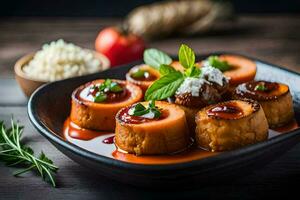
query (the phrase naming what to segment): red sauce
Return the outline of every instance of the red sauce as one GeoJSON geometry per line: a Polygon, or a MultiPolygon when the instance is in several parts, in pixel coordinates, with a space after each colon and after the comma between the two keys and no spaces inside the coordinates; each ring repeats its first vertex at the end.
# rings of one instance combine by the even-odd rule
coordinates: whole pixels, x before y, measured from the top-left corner
{"type": "Polygon", "coordinates": [[[137,156],[133,154],[124,153],[117,150],[115,150],[112,154],[112,155],[115,159],[131,163],[144,164],[170,164],[187,162],[201,159],[216,155],[218,154],[218,152],[214,152],[206,151],[195,146],[193,146],[188,149],[187,150],[180,153],[175,154],[157,155],[149,155],[137,156]]]}
{"type": "Polygon", "coordinates": [[[67,130],[69,136],[75,139],[84,140],[90,140],[107,133],[97,131],[93,130],[85,129],[80,127],[74,123],[68,118],[65,122],[64,125],[64,130],[68,129],[67,130]]]}
{"type": "Polygon", "coordinates": [[[296,129],[299,128],[299,125],[295,119],[292,120],[292,121],[285,125],[281,127],[275,128],[274,129],[274,130],[282,133],[291,131],[296,129]]]}
{"type": "Polygon", "coordinates": [[[254,81],[250,82],[241,84],[236,88],[235,92],[237,96],[244,98],[248,98],[258,100],[267,100],[276,99],[281,95],[288,91],[288,86],[286,89],[280,90],[280,84],[274,82],[260,81],[254,81]]]}
{"type": "MultiPolygon", "coordinates": [[[[131,163],[142,164],[170,164],[188,162],[190,161],[202,159],[219,154],[221,152],[212,152],[197,148],[194,144],[188,149],[182,152],[174,154],[162,155],[146,155],[138,156],[118,151],[115,146],[113,140],[113,136],[108,137],[105,135],[111,135],[111,133],[104,132],[98,131],[94,131],[81,128],[71,122],[67,119],[64,125],[64,138],[70,142],[78,146],[84,148],[81,143],[83,142],[91,145],[85,145],[90,147],[92,149],[87,149],[88,151],[95,152],[100,155],[112,158],[118,160],[131,163]],[[91,139],[95,137],[106,137],[95,145],[91,141],[86,138],[90,138],[91,139]],[[77,140],[68,139],[73,137],[77,140]],[[106,152],[105,149],[112,149],[106,152]],[[103,142],[107,140],[107,142],[103,142]]],[[[285,126],[275,130],[280,132],[275,133],[275,136],[281,133],[285,133],[300,127],[297,124],[296,120],[295,120],[289,124],[285,126]]]]}
{"type": "Polygon", "coordinates": [[[233,119],[238,118],[242,116],[243,116],[243,112],[235,103],[231,102],[229,103],[218,105],[207,110],[207,115],[210,116],[216,117],[224,119],[233,119]]]}
{"type": "Polygon", "coordinates": [[[121,121],[128,124],[139,124],[153,121],[157,121],[166,118],[168,115],[169,114],[167,110],[161,110],[161,116],[158,118],[156,118],[150,119],[139,116],[135,116],[129,115],[128,111],[129,111],[131,107],[125,107],[118,113],[117,118],[121,121]]]}
{"type": "Polygon", "coordinates": [[[116,136],[112,136],[108,137],[101,141],[104,143],[107,144],[113,144],[114,142],[114,137],[116,136]]]}
{"type": "Polygon", "coordinates": [[[142,74],[144,75],[140,77],[136,77],[132,75],[134,72],[130,75],[132,79],[139,81],[155,81],[158,77],[151,73],[151,71],[145,70],[140,70],[145,73],[142,74]]]}

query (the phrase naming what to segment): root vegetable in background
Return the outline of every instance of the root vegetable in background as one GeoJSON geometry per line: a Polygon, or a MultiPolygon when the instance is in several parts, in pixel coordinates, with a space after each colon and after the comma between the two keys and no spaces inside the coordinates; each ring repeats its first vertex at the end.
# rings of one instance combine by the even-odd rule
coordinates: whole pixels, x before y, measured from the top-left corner
{"type": "Polygon", "coordinates": [[[167,36],[175,32],[188,35],[198,33],[202,33],[210,30],[219,22],[226,20],[231,17],[233,11],[232,6],[229,2],[223,1],[199,0],[173,0],[171,1],[166,1],[143,6],[134,9],[128,16],[125,22],[129,31],[137,35],[139,35],[145,38],[151,38],[167,36]]]}

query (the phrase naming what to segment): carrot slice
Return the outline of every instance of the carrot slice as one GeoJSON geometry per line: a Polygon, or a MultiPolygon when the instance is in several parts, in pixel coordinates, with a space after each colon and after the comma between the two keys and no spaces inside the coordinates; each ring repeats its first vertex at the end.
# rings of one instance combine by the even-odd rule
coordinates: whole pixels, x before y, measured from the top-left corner
{"type": "MultiPolygon", "coordinates": [[[[162,112],[167,112],[167,115],[163,118],[151,121],[136,124],[132,123],[127,123],[121,120],[122,116],[123,110],[119,111],[116,117],[116,129],[115,142],[117,146],[121,149],[125,151],[139,155],[159,154],[163,154],[176,152],[184,149],[188,147],[190,142],[189,134],[185,115],[184,111],[180,107],[176,105],[165,102],[156,101],[156,106],[161,109],[163,109],[162,112]]],[[[147,106],[149,102],[140,102],[145,106],[147,106]]]]}
{"type": "Polygon", "coordinates": [[[196,141],[198,146],[205,149],[213,151],[224,151],[231,150],[266,140],[268,137],[268,125],[266,117],[262,108],[257,102],[249,100],[245,101],[239,100],[233,100],[206,107],[199,111],[196,115],[196,141]],[[230,106],[233,110],[229,111],[230,106]],[[210,114],[215,113],[214,116],[210,114]],[[233,114],[232,112],[237,112],[233,114]]]}
{"type": "Polygon", "coordinates": [[[225,71],[224,74],[226,77],[230,78],[229,83],[232,85],[237,85],[241,83],[247,82],[253,80],[256,74],[256,63],[251,60],[241,56],[233,55],[220,55],[219,58],[223,61],[227,61],[232,67],[233,68],[228,71],[225,71]]]}
{"type": "Polygon", "coordinates": [[[144,94],[148,88],[154,81],[160,77],[160,73],[155,69],[145,64],[141,64],[143,65],[138,65],[130,69],[128,73],[126,75],[126,79],[127,81],[140,87],[143,91],[144,94]],[[147,72],[152,76],[156,78],[155,80],[150,80],[152,81],[146,80],[139,80],[132,77],[132,74],[139,70],[143,70],[147,72]]]}
{"type": "Polygon", "coordinates": [[[72,122],[83,128],[99,130],[108,131],[114,131],[115,127],[115,116],[120,109],[127,106],[137,102],[142,99],[142,90],[137,86],[132,84],[125,81],[117,80],[111,80],[121,84],[124,84],[129,94],[128,98],[121,101],[110,103],[96,103],[92,101],[81,98],[81,93],[83,90],[91,85],[104,82],[105,81],[101,79],[93,81],[81,86],[74,91],[72,95],[72,102],[70,118],[72,122]]]}
{"type": "Polygon", "coordinates": [[[177,70],[181,72],[185,71],[184,70],[184,67],[181,65],[179,61],[173,61],[171,64],[172,67],[177,70]]]}

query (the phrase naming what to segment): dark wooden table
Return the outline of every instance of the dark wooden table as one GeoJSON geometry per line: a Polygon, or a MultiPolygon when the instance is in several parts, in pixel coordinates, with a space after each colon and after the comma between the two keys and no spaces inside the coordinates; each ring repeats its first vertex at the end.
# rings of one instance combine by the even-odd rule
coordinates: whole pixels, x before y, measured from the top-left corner
{"type": "MultiPolygon", "coordinates": [[[[294,147],[288,152],[263,168],[237,180],[228,180],[228,184],[219,183],[182,191],[179,186],[173,190],[154,190],[133,187],[128,185],[120,184],[96,175],[87,169],[76,164],[57,150],[32,127],[27,116],[26,105],[27,101],[15,82],[13,74],[13,65],[18,58],[26,53],[36,51],[43,43],[61,38],[87,48],[93,48],[94,39],[100,29],[106,26],[119,23],[118,19],[95,19],[48,18],[44,19],[26,18],[0,18],[0,120],[9,121],[12,115],[25,126],[24,141],[31,146],[37,152],[43,149],[54,161],[60,168],[57,175],[58,188],[53,188],[41,181],[39,177],[29,173],[23,178],[16,178],[11,175],[15,169],[6,167],[0,164],[0,199],[136,199],[173,198],[177,199],[188,198],[231,198],[256,199],[260,197],[284,197],[294,194],[298,194],[298,184],[300,180],[300,144],[294,147]]],[[[176,53],[179,45],[183,43],[189,44],[199,53],[224,50],[242,53],[284,66],[290,69],[300,72],[300,15],[260,15],[253,16],[241,16],[237,22],[234,30],[223,33],[216,33],[188,38],[175,37],[149,43],[153,47],[160,48],[170,53],[176,53]]]]}

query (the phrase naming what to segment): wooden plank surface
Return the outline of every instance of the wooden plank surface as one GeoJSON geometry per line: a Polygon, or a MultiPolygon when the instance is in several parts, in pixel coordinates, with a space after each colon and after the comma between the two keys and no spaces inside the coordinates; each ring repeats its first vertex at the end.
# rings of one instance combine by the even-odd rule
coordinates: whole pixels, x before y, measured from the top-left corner
{"type": "MultiPolygon", "coordinates": [[[[241,16],[237,21],[233,30],[222,33],[213,33],[206,35],[201,35],[188,38],[174,37],[158,41],[148,42],[151,46],[156,47],[171,53],[177,53],[178,47],[182,42],[188,44],[192,47],[199,53],[204,53],[223,50],[236,52],[253,56],[284,66],[291,69],[296,70],[300,68],[300,59],[299,55],[300,49],[300,35],[298,31],[300,28],[300,15],[289,15],[283,16],[264,15],[260,16],[241,16]]],[[[38,50],[42,44],[54,40],[61,38],[87,48],[94,48],[94,40],[99,30],[106,26],[118,24],[121,20],[113,19],[103,20],[105,19],[89,18],[84,19],[78,18],[49,18],[43,19],[25,18],[0,18],[0,77],[12,77],[13,72],[12,68],[16,60],[25,54],[38,50]]]]}
{"type": "MultiPolygon", "coordinates": [[[[185,198],[231,199],[239,197],[246,199],[253,199],[273,197],[285,197],[292,194],[298,194],[298,184],[300,180],[300,143],[285,154],[261,169],[237,180],[233,180],[224,185],[219,183],[182,191],[179,186],[172,191],[168,191],[163,189],[155,191],[117,183],[92,173],[87,169],[75,163],[55,149],[52,145],[35,130],[28,120],[26,108],[26,99],[13,79],[13,72],[12,68],[16,60],[22,55],[36,50],[45,42],[60,38],[64,38],[84,47],[93,48],[93,42],[99,29],[105,26],[117,23],[121,20],[112,19],[108,20],[98,19],[61,19],[55,18],[39,19],[1,18],[0,26],[0,120],[9,121],[12,115],[25,126],[24,141],[28,144],[38,153],[42,148],[54,161],[60,168],[57,176],[58,188],[54,189],[34,175],[29,173],[25,178],[16,178],[11,175],[14,169],[6,167],[0,164],[0,199],[153,199],[164,198],[181,199],[185,198]]],[[[188,38],[175,37],[159,41],[150,42],[151,46],[160,48],[170,53],[176,53],[179,44],[183,42],[189,44],[200,53],[223,50],[242,53],[272,62],[300,72],[300,42],[300,36],[299,32],[300,24],[300,15],[294,16],[242,16],[236,25],[236,29],[222,34],[218,33],[188,38]]]]}
{"type": "Polygon", "coordinates": [[[241,194],[246,199],[254,199],[265,196],[284,195],[283,191],[288,189],[289,194],[298,192],[298,185],[293,184],[300,181],[300,143],[285,154],[261,169],[237,180],[232,180],[225,184],[216,183],[214,184],[183,191],[179,188],[175,190],[169,191],[160,190],[158,191],[134,187],[127,185],[117,183],[92,173],[87,169],[75,163],[58,151],[44,138],[33,128],[29,121],[25,107],[0,107],[0,119],[4,119],[8,123],[11,117],[10,113],[14,113],[14,118],[22,123],[25,127],[23,141],[30,146],[38,153],[42,148],[49,156],[60,168],[56,177],[58,182],[58,188],[53,188],[41,181],[39,177],[29,173],[23,178],[16,178],[12,176],[14,168],[10,168],[0,165],[0,199],[102,199],[118,199],[122,197],[122,199],[143,199],[144,196],[148,199],[156,199],[160,197],[177,199],[197,197],[220,198],[233,198],[241,194]]]}
{"type": "Polygon", "coordinates": [[[1,93],[0,98],[0,106],[26,106],[27,102],[27,99],[20,88],[15,80],[11,78],[0,78],[0,89],[1,93]]]}

